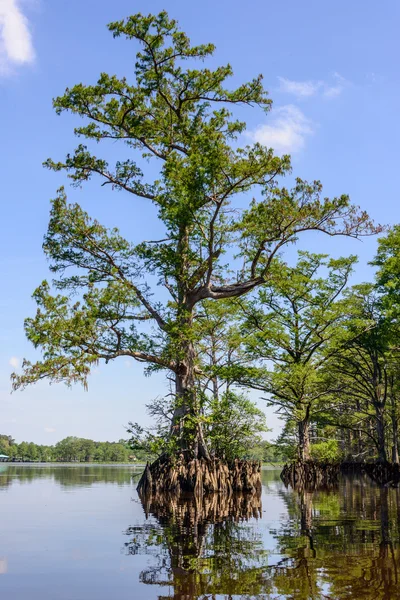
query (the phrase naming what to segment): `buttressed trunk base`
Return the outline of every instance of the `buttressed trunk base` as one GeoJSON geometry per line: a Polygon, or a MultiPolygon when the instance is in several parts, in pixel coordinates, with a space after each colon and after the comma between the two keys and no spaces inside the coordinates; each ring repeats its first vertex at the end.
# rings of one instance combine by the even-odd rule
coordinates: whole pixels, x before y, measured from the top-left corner
{"type": "Polygon", "coordinates": [[[172,493],[189,492],[199,495],[216,492],[230,495],[233,492],[260,493],[261,489],[261,463],[257,461],[236,460],[231,463],[226,462],[216,458],[211,459],[201,458],[185,458],[185,453],[181,453],[178,457],[162,456],[152,463],[147,465],[137,487],[138,492],[144,494],[162,492],[172,493]]]}

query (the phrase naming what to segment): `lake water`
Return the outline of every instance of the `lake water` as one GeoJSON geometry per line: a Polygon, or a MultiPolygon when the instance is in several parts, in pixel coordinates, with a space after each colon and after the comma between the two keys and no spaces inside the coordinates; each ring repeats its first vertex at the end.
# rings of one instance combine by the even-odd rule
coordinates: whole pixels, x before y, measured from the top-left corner
{"type": "Polygon", "coordinates": [[[400,599],[400,560],[399,545],[400,523],[400,491],[396,489],[380,489],[362,477],[344,477],[337,490],[327,492],[301,493],[285,488],[279,478],[279,471],[263,471],[263,490],[261,499],[241,497],[231,499],[207,498],[200,504],[187,499],[178,503],[173,499],[154,498],[142,507],[132,480],[133,467],[93,466],[28,466],[0,465],[0,598],[6,600],[161,600],[172,598],[177,600],[292,599],[400,599]]]}

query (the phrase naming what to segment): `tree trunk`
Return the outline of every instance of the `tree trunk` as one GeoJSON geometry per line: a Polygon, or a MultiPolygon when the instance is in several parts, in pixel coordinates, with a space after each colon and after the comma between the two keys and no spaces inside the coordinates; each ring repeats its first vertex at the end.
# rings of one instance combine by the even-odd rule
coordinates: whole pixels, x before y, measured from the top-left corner
{"type": "Polygon", "coordinates": [[[370,419],[368,425],[370,437],[374,442],[374,444],[373,444],[370,445],[369,454],[369,458],[373,459],[375,456],[375,450],[374,446],[375,442],[374,433],[373,419],[370,419]]]}
{"type": "Polygon", "coordinates": [[[202,424],[199,419],[199,408],[196,398],[195,371],[195,350],[192,342],[186,342],[182,347],[184,358],[179,363],[175,379],[176,387],[176,401],[171,430],[171,435],[177,438],[180,449],[190,454],[195,458],[210,458],[203,432],[202,424]]]}
{"type": "Polygon", "coordinates": [[[399,464],[398,443],[399,443],[398,432],[398,422],[396,412],[396,406],[395,399],[392,394],[391,399],[391,410],[392,432],[392,462],[395,464],[399,464]]]}
{"type": "Polygon", "coordinates": [[[237,460],[231,463],[215,458],[211,459],[207,447],[200,418],[200,408],[196,393],[195,370],[195,352],[192,343],[187,343],[180,357],[180,361],[176,370],[176,401],[171,430],[171,436],[177,440],[178,451],[173,455],[164,454],[147,466],[137,486],[138,491],[145,494],[149,492],[193,493],[197,496],[204,494],[217,492],[229,495],[234,491],[261,493],[261,463],[257,461],[237,460]]]}
{"type": "Polygon", "coordinates": [[[310,451],[310,434],[309,430],[310,424],[307,416],[303,420],[298,422],[298,429],[299,443],[298,450],[299,460],[302,462],[310,460],[311,456],[310,451]]]}
{"type": "Polygon", "coordinates": [[[387,458],[385,438],[385,428],[383,411],[376,409],[376,430],[377,438],[378,460],[380,462],[387,462],[387,458]]]}
{"type": "Polygon", "coordinates": [[[357,431],[358,449],[358,457],[361,458],[363,454],[364,449],[364,445],[362,435],[361,429],[357,431]]]}

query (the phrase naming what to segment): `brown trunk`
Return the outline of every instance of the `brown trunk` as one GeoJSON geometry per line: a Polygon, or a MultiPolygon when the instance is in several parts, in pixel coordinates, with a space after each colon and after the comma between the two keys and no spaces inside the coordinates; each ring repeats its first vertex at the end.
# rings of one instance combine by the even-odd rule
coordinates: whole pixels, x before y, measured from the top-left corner
{"type": "MultiPolygon", "coordinates": [[[[370,437],[370,439],[374,440],[374,429],[372,420],[373,419],[369,420],[368,425],[370,437]]],[[[375,456],[375,449],[373,444],[371,444],[369,450],[369,458],[373,459],[375,456]]]]}
{"type": "Polygon", "coordinates": [[[176,378],[176,390],[175,407],[171,429],[171,435],[177,438],[179,447],[188,455],[192,454],[195,459],[202,457],[209,459],[209,453],[205,442],[202,425],[199,419],[199,407],[196,401],[196,387],[195,374],[196,352],[192,339],[193,327],[193,309],[194,305],[193,296],[187,284],[187,277],[190,267],[190,246],[189,239],[190,231],[187,223],[183,221],[179,228],[178,254],[180,258],[180,264],[178,268],[178,347],[176,378]]]}
{"type": "Polygon", "coordinates": [[[378,461],[381,462],[387,462],[387,458],[385,438],[384,416],[382,411],[378,408],[376,408],[376,431],[377,439],[378,461]]]}
{"type": "MultiPolygon", "coordinates": [[[[218,364],[217,356],[216,351],[216,342],[213,334],[211,337],[211,359],[210,363],[211,369],[216,368],[218,364]]],[[[218,378],[215,374],[212,378],[213,395],[214,399],[218,403],[219,401],[219,383],[218,378]]]]}
{"type": "Polygon", "coordinates": [[[361,457],[363,453],[364,447],[362,435],[361,429],[357,431],[358,447],[358,452],[359,458],[361,457]]]}
{"type": "Polygon", "coordinates": [[[381,368],[378,355],[373,356],[374,371],[372,380],[374,388],[374,395],[372,399],[372,403],[375,411],[375,421],[376,443],[378,454],[378,462],[385,463],[387,462],[387,458],[385,434],[385,408],[387,400],[389,379],[387,375],[386,367],[381,368]]]}
{"type": "Polygon", "coordinates": [[[394,443],[392,447],[392,462],[395,464],[399,464],[399,460],[398,445],[394,443]]]}
{"type": "Polygon", "coordinates": [[[308,415],[303,420],[298,422],[298,429],[299,443],[298,450],[299,460],[302,462],[310,460],[311,456],[310,451],[310,437],[308,415]]]}
{"type": "MultiPolygon", "coordinates": [[[[191,453],[196,458],[210,458],[205,439],[201,422],[199,420],[199,408],[196,401],[195,368],[195,350],[192,342],[185,342],[182,353],[184,357],[180,362],[177,371],[175,380],[176,384],[176,403],[171,430],[171,435],[177,437],[179,446],[183,451],[191,453]],[[188,424],[188,417],[193,417],[194,425],[188,424]]],[[[191,320],[186,325],[190,324],[191,320]]]]}
{"type": "Polygon", "coordinates": [[[347,433],[347,453],[346,453],[349,460],[351,460],[352,456],[353,436],[353,432],[350,430],[348,430],[347,433]]]}
{"type": "Polygon", "coordinates": [[[392,432],[392,462],[395,464],[399,464],[398,442],[399,442],[398,437],[398,423],[396,411],[396,404],[395,399],[393,395],[391,395],[391,410],[392,432]]]}

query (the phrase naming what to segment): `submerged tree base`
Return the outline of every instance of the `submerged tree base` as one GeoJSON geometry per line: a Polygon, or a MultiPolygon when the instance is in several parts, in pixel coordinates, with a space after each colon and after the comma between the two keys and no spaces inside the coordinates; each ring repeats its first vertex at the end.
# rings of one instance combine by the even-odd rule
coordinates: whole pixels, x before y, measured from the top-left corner
{"type": "Polygon", "coordinates": [[[383,462],[368,463],[364,462],[345,462],[341,464],[341,472],[348,474],[365,474],[369,476],[371,480],[379,486],[391,487],[397,487],[400,482],[400,465],[395,463],[383,462]]]}
{"type": "Polygon", "coordinates": [[[377,484],[381,486],[389,486],[398,487],[400,480],[400,465],[386,462],[377,463],[365,463],[363,466],[363,471],[377,484]]]}
{"type": "Polygon", "coordinates": [[[331,488],[337,484],[340,472],[340,468],[338,464],[323,463],[319,463],[312,461],[308,461],[302,462],[298,461],[285,465],[281,473],[281,478],[286,486],[290,485],[294,489],[300,489],[312,491],[318,488],[331,488]]]}
{"type": "Polygon", "coordinates": [[[159,492],[159,493],[139,494],[146,517],[155,516],[160,522],[191,527],[202,525],[202,526],[228,521],[238,522],[252,518],[261,518],[262,514],[261,493],[238,493],[228,496],[220,494],[211,494],[199,496],[192,494],[174,494],[159,492]]]}
{"type": "Polygon", "coordinates": [[[159,458],[151,464],[147,464],[137,486],[137,491],[141,494],[145,494],[161,492],[173,493],[190,492],[199,495],[218,492],[227,495],[237,492],[253,493],[261,491],[261,465],[259,461],[236,460],[230,463],[216,458],[210,459],[188,459],[182,453],[179,457],[163,456],[159,458]]]}

